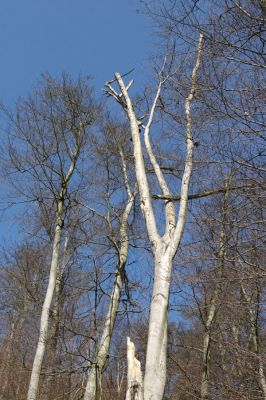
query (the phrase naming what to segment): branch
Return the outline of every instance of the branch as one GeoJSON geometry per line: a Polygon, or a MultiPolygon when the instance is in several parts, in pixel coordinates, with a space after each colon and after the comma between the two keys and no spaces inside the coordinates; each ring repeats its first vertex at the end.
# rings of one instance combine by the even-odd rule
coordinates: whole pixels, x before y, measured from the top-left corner
{"type": "Polygon", "coordinates": [[[132,196],[132,193],[130,187],[128,179],[127,171],[126,162],[123,150],[121,146],[122,145],[118,145],[119,147],[119,152],[121,159],[122,167],[122,171],[124,183],[127,193],[128,197],[129,200],[132,196]]]}
{"type": "MultiPolygon", "coordinates": [[[[188,195],[188,200],[198,199],[210,196],[211,195],[220,193],[224,193],[228,190],[229,191],[233,190],[251,188],[251,189],[257,187],[254,185],[247,185],[245,186],[241,185],[237,185],[235,186],[231,186],[217,189],[213,189],[200,193],[199,193],[188,195]]],[[[154,194],[153,196],[152,194],[152,198],[159,200],[164,200],[179,201],[181,200],[181,196],[167,196],[154,194]]]]}
{"type": "MultiPolygon", "coordinates": [[[[116,72],[115,77],[123,95],[125,102],[126,108],[124,107],[128,117],[130,124],[134,151],[134,155],[136,170],[136,174],[139,190],[141,202],[141,208],[145,218],[149,237],[151,241],[155,243],[159,239],[159,235],[157,229],[152,203],[148,182],[146,174],[144,161],[140,137],[139,130],[139,126],[137,118],[133,108],[132,102],[122,78],[120,74],[116,72]]],[[[120,103],[119,99],[115,99],[120,103]]]]}
{"type": "MultiPolygon", "coordinates": [[[[157,178],[158,182],[163,193],[163,195],[170,197],[171,193],[169,189],[166,181],[159,165],[154,154],[151,146],[149,133],[150,131],[150,127],[152,123],[157,102],[159,98],[161,90],[163,84],[167,78],[163,80],[160,78],[159,84],[157,90],[150,112],[148,121],[144,131],[144,140],[147,152],[151,163],[157,178]]],[[[175,208],[171,200],[166,202],[166,234],[170,234],[171,229],[175,226],[175,208]]],[[[161,76],[162,70],[160,74],[161,76]]]]}
{"type": "Polygon", "coordinates": [[[192,74],[191,90],[185,102],[185,111],[187,122],[187,129],[186,133],[187,139],[187,149],[185,165],[184,171],[181,184],[180,207],[179,206],[178,220],[174,235],[172,246],[172,252],[175,254],[180,243],[183,233],[186,219],[188,204],[188,196],[189,184],[190,178],[192,174],[193,164],[193,157],[194,143],[192,133],[192,125],[191,106],[194,99],[197,83],[197,73],[199,69],[201,61],[203,36],[204,35],[200,34],[197,49],[197,56],[196,63],[193,69],[192,74]]]}

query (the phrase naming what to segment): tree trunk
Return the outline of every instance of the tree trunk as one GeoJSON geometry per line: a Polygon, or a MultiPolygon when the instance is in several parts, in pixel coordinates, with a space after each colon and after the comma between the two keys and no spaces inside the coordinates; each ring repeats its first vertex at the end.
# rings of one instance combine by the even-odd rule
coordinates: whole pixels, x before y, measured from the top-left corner
{"type": "MultiPolygon", "coordinates": [[[[122,163],[122,169],[124,182],[128,195],[128,200],[122,215],[120,223],[120,246],[116,245],[116,249],[118,252],[118,261],[115,273],[115,279],[107,313],[101,338],[97,351],[95,361],[90,367],[84,396],[84,400],[94,400],[101,392],[101,382],[102,370],[105,365],[108,355],[115,322],[120,301],[121,292],[123,281],[125,277],[125,269],[128,256],[128,247],[129,243],[128,232],[128,221],[136,193],[136,185],[133,193],[132,193],[129,186],[124,155],[122,149],[119,149],[122,163]]],[[[113,240],[115,242],[114,237],[113,240]]]]}
{"type": "Polygon", "coordinates": [[[14,345],[14,338],[16,331],[15,323],[13,321],[11,331],[9,342],[7,344],[5,354],[5,358],[3,364],[3,369],[1,372],[1,380],[2,384],[0,396],[0,400],[4,400],[6,397],[6,391],[8,387],[9,379],[9,374],[11,374],[10,368],[12,364],[12,356],[11,358],[12,349],[14,345]]]}
{"type": "Polygon", "coordinates": [[[59,261],[58,263],[57,276],[55,288],[53,313],[52,318],[50,331],[51,331],[50,337],[49,354],[48,360],[49,374],[46,383],[46,399],[49,400],[52,390],[53,390],[52,385],[55,379],[55,375],[56,369],[55,370],[56,358],[56,353],[58,340],[58,336],[60,324],[60,320],[61,312],[63,305],[63,296],[62,298],[64,284],[65,270],[68,261],[67,256],[68,236],[66,236],[62,258],[61,267],[59,261]]]}
{"type": "Polygon", "coordinates": [[[122,266],[119,265],[116,270],[115,276],[115,280],[112,293],[110,299],[108,311],[106,317],[104,327],[99,346],[97,352],[95,362],[91,366],[89,370],[87,383],[84,396],[84,400],[94,400],[101,389],[101,376],[102,370],[106,362],[108,356],[113,329],[118,309],[120,298],[122,285],[121,268],[122,266]]]}
{"type": "MultiPolygon", "coordinates": [[[[48,331],[49,319],[49,315],[53,297],[56,281],[60,248],[62,231],[63,222],[61,216],[61,212],[57,216],[57,222],[55,230],[51,265],[48,285],[45,298],[42,309],[40,326],[39,337],[37,347],[33,364],[29,387],[28,392],[27,400],[37,400],[38,392],[41,370],[44,354],[46,347],[48,331]]],[[[62,210],[64,204],[60,203],[58,208],[62,210]]]]}
{"type": "Polygon", "coordinates": [[[264,400],[266,400],[266,381],[264,371],[263,364],[263,360],[261,356],[262,355],[258,355],[259,367],[259,376],[261,388],[262,389],[263,395],[264,400]]]}
{"type": "Polygon", "coordinates": [[[226,238],[225,225],[226,223],[227,211],[228,191],[226,191],[224,197],[222,209],[221,228],[219,242],[219,247],[216,272],[214,292],[210,303],[210,307],[208,312],[207,319],[205,326],[205,330],[203,338],[203,353],[202,360],[203,364],[202,368],[202,372],[200,396],[201,400],[208,400],[209,381],[210,369],[210,363],[211,349],[210,351],[211,337],[213,324],[215,320],[217,309],[219,296],[221,291],[221,281],[223,273],[224,267],[224,261],[226,253],[226,238]]]}
{"type": "Polygon", "coordinates": [[[163,398],[166,379],[166,360],[167,346],[168,304],[172,264],[172,260],[166,251],[161,251],[161,245],[157,251],[155,257],[155,275],[149,321],[149,328],[147,348],[144,384],[144,400],[158,400],[163,398]]]}
{"type": "Polygon", "coordinates": [[[254,348],[254,352],[257,356],[258,368],[257,370],[259,382],[263,395],[264,400],[266,400],[266,381],[264,371],[263,363],[263,359],[260,353],[259,343],[258,330],[258,317],[260,298],[260,290],[257,285],[257,300],[256,309],[252,309],[252,299],[248,295],[244,287],[243,283],[241,283],[241,290],[246,302],[249,309],[248,310],[250,319],[251,329],[251,336],[254,348]]]}
{"type": "Polygon", "coordinates": [[[251,309],[250,312],[250,320],[252,327],[252,337],[254,348],[255,354],[257,355],[258,363],[258,370],[259,384],[260,384],[263,395],[264,400],[266,400],[266,381],[264,371],[263,363],[263,359],[260,353],[259,344],[258,332],[257,319],[257,314],[258,310],[257,310],[253,313],[251,309]]]}

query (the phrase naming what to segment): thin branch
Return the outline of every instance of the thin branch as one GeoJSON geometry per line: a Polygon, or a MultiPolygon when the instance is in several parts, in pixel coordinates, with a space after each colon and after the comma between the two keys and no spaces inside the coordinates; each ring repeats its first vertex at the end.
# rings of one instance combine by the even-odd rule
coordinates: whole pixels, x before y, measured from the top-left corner
{"type": "MultiPolygon", "coordinates": [[[[226,187],[217,189],[213,189],[200,193],[199,193],[188,195],[188,200],[198,199],[210,196],[214,194],[223,193],[225,193],[228,189],[228,191],[242,189],[253,189],[257,186],[253,185],[244,185],[246,186],[241,185],[237,185],[235,186],[231,186],[227,188],[226,187]]],[[[179,201],[181,200],[181,196],[168,196],[162,195],[154,194],[153,193],[152,198],[159,200],[164,200],[179,201]]]]}

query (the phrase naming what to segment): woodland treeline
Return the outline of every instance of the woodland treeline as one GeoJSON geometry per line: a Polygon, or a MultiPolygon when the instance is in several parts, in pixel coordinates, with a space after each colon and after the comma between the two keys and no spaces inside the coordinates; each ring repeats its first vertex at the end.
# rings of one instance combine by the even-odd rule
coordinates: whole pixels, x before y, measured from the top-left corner
{"type": "Polygon", "coordinates": [[[140,88],[134,78],[134,71],[107,76],[102,97],[96,96],[89,77],[74,78],[64,72],[59,78],[44,73],[28,97],[18,100],[13,109],[1,104],[1,113],[4,123],[1,138],[1,192],[2,216],[8,215],[15,219],[13,243],[2,244],[0,274],[1,307],[0,366],[0,400],[162,400],[266,400],[265,249],[264,217],[265,209],[265,60],[266,4],[264,0],[174,1],[143,3],[143,11],[149,15],[159,37],[158,53],[151,61],[150,78],[145,87],[140,88]]]}

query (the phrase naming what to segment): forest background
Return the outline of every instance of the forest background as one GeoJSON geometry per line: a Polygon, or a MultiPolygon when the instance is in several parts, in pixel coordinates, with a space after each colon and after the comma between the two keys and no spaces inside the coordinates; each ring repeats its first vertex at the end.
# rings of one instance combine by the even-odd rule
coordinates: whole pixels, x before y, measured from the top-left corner
{"type": "Polygon", "coordinates": [[[101,1],[94,3],[83,0],[77,2],[56,0],[52,2],[12,1],[2,5],[0,47],[4,56],[1,65],[1,176],[0,353],[0,400],[26,400],[85,399],[169,400],[266,399],[265,356],[265,229],[265,49],[266,5],[264,0],[155,1],[149,2],[101,1]]]}

